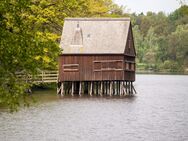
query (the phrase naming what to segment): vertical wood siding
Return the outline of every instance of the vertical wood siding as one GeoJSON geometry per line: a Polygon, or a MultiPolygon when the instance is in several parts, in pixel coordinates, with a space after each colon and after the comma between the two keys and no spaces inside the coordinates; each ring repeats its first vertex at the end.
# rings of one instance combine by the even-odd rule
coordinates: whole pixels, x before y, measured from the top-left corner
{"type": "Polygon", "coordinates": [[[133,57],[121,55],[61,55],[59,58],[59,77],[60,81],[93,81],[120,80],[125,80],[134,81],[135,79],[135,69],[130,69],[134,66],[132,66],[128,69],[126,69],[126,63],[129,63],[129,65],[133,64],[134,65],[135,58],[133,57]]]}

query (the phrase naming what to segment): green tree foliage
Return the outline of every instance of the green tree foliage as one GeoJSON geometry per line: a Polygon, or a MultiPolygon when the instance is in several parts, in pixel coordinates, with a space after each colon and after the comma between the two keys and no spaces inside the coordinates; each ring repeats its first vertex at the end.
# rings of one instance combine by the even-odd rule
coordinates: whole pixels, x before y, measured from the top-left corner
{"type": "Polygon", "coordinates": [[[188,64],[187,63],[188,60],[185,59],[187,59],[188,51],[188,24],[185,25],[181,25],[177,26],[176,31],[174,32],[170,35],[169,36],[169,53],[171,54],[169,54],[172,60],[177,61],[181,64],[183,65],[182,63],[188,64]]]}
{"type": "Polygon", "coordinates": [[[36,12],[34,8],[36,4],[32,1],[27,0],[17,0],[19,1],[11,0],[7,0],[0,3],[0,19],[1,23],[0,30],[0,75],[1,73],[0,80],[0,104],[8,105],[12,111],[17,108],[20,104],[19,98],[24,99],[24,104],[27,104],[26,99],[26,95],[24,91],[30,86],[24,81],[17,77],[16,73],[22,71],[27,75],[36,73],[36,70],[45,68],[49,65],[53,67],[57,64],[52,60],[56,60],[57,55],[59,51],[58,43],[54,41],[58,39],[59,36],[51,32],[50,29],[44,30],[42,25],[46,23],[45,19],[40,17],[40,14],[36,19],[35,16],[36,12]]]}
{"type": "Polygon", "coordinates": [[[183,4],[180,8],[176,10],[169,15],[166,15],[162,12],[157,13],[149,12],[145,15],[142,13],[138,15],[134,14],[131,15],[133,20],[133,28],[135,40],[135,43],[137,50],[138,63],[144,65],[146,69],[151,68],[156,70],[177,71],[183,71],[187,70],[188,66],[188,55],[187,51],[188,47],[187,48],[188,42],[187,44],[188,38],[187,32],[188,16],[188,5],[183,4]]]}
{"type": "Polygon", "coordinates": [[[143,39],[144,41],[144,38],[139,29],[139,26],[137,25],[135,26],[134,26],[133,30],[135,41],[135,45],[137,53],[137,57],[139,62],[143,62],[144,54],[145,56],[146,46],[144,44],[143,39]]]}

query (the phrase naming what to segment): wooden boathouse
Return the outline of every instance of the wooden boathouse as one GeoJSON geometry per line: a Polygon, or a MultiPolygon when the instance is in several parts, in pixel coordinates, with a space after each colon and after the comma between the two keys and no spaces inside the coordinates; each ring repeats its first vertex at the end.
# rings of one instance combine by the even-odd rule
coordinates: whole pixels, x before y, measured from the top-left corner
{"type": "Polygon", "coordinates": [[[62,49],[62,53],[59,57],[59,71],[58,88],[57,93],[62,95],[69,94],[73,95],[77,94],[81,95],[85,94],[94,95],[110,95],[108,96],[117,95],[131,95],[136,93],[133,84],[135,80],[135,58],[136,54],[133,37],[132,28],[130,18],[65,18],[62,36],[60,45],[62,49]]]}

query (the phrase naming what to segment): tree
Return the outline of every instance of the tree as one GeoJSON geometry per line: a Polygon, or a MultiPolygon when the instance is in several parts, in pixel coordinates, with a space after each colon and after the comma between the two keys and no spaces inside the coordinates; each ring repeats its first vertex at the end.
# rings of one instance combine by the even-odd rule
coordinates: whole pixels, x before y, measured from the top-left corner
{"type": "Polygon", "coordinates": [[[145,38],[144,39],[144,45],[146,49],[145,54],[143,61],[147,63],[148,64],[155,64],[156,60],[155,62],[156,58],[156,53],[158,49],[157,37],[155,33],[154,32],[154,28],[150,27],[150,29],[149,29],[147,34],[145,38]]]}
{"type": "Polygon", "coordinates": [[[23,71],[27,75],[34,75],[37,71],[37,69],[43,69],[49,64],[56,67],[56,63],[52,63],[56,60],[59,50],[58,45],[56,41],[58,38],[58,34],[52,33],[50,28],[44,30],[44,24],[48,22],[40,14],[38,17],[34,16],[36,13],[35,7],[36,3],[32,1],[28,0],[22,0],[16,1],[8,0],[0,3],[0,19],[1,23],[0,30],[0,75],[1,73],[0,80],[0,104],[8,105],[11,110],[15,110],[20,105],[20,101],[21,97],[24,101],[24,104],[28,104],[26,100],[26,96],[25,90],[30,86],[26,82],[16,76],[17,72],[23,71]],[[42,59],[36,59],[39,55],[42,59]]]}
{"type": "Polygon", "coordinates": [[[16,76],[17,72],[23,72],[27,75],[35,75],[37,72],[37,70],[50,69],[57,68],[57,57],[60,52],[59,43],[60,36],[62,31],[63,22],[65,17],[90,17],[107,16],[110,14],[111,6],[113,4],[112,0],[6,0],[0,2],[0,105],[7,105],[12,111],[18,108],[20,104],[20,100],[24,101],[24,105],[28,104],[25,91],[30,85],[24,81],[16,76]]]}
{"type": "Polygon", "coordinates": [[[187,60],[186,60],[188,53],[188,47],[187,49],[188,41],[188,24],[184,25],[181,25],[177,26],[176,31],[174,32],[170,35],[169,36],[169,53],[172,60],[180,62],[178,63],[182,65],[184,64],[187,64],[187,60]]]}
{"type": "Polygon", "coordinates": [[[136,25],[136,27],[135,25],[133,29],[135,45],[137,52],[137,57],[139,62],[143,62],[143,60],[145,53],[146,49],[144,45],[144,40],[143,36],[140,31],[138,25],[136,25]]]}

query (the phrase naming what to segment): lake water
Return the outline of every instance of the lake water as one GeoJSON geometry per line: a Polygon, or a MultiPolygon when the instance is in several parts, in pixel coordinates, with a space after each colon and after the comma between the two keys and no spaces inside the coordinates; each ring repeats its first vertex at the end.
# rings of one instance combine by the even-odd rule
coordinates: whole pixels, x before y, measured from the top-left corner
{"type": "Polygon", "coordinates": [[[11,114],[3,111],[0,112],[0,141],[127,141],[188,141],[188,75],[137,75],[137,79],[135,83],[135,87],[138,93],[135,97],[129,98],[112,98],[98,97],[64,98],[60,99],[56,96],[55,91],[44,91],[34,94],[39,104],[36,104],[28,108],[22,108],[19,112],[11,114]]]}

